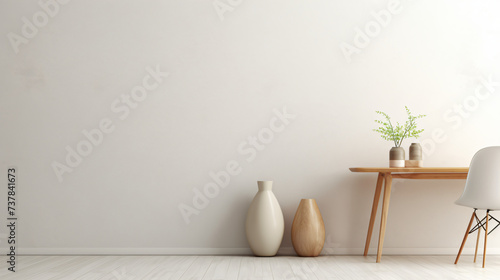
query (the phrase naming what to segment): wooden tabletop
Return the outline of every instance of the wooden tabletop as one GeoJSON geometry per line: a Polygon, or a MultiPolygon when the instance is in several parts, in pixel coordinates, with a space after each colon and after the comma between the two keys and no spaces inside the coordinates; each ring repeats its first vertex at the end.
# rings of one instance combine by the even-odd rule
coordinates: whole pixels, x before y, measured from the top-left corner
{"type": "Polygon", "coordinates": [[[378,167],[353,167],[348,169],[352,172],[369,172],[396,173],[401,172],[424,173],[468,173],[469,169],[468,167],[424,167],[400,168],[378,167]]]}

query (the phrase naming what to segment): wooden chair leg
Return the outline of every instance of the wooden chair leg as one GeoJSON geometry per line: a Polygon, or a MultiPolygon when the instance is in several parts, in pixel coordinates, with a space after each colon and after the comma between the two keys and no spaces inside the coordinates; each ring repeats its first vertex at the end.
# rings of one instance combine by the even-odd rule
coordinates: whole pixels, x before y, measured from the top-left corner
{"type": "Polygon", "coordinates": [[[484,269],[485,265],[485,261],[486,253],[487,244],[488,228],[489,214],[489,210],[487,210],[486,215],[486,221],[485,236],[484,245],[483,258],[483,262],[482,266],[484,269]]]}
{"type": "Polygon", "coordinates": [[[471,218],[464,236],[464,238],[462,242],[461,246],[458,253],[454,264],[458,264],[457,263],[459,259],[465,244],[472,224],[475,216],[475,210],[472,214],[471,218]]]}
{"type": "Polygon", "coordinates": [[[480,239],[480,235],[481,227],[478,227],[478,230],[476,243],[475,252],[474,259],[474,263],[476,263],[477,254],[478,250],[478,244],[480,239]]]}

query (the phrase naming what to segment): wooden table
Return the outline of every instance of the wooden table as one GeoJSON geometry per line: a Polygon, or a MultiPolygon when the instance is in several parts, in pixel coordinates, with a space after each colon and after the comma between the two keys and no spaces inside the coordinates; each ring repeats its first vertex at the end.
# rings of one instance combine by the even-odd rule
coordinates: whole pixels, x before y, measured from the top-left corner
{"type": "Polygon", "coordinates": [[[466,179],[469,168],[465,167],[430,167],[408,168],[367,167],[356,167],[349,170],[353,172],[371,172],[378,173],[378,176],[372,207],[366,242],[365,245],[364,256],[367,256],[374,224],[378,207],[379,200],[383,184],[385,179],[384,194],[380,227],[378,248],[376,262],[379,263],[381,259],[384,240],[389,206],[392,182],[392,178],[399,179],[466,179]]]}

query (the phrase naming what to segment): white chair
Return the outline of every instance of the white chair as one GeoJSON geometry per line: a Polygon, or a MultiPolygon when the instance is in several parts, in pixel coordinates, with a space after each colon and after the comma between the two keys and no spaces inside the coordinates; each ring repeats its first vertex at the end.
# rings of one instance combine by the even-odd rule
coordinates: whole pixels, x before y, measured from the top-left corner
{"type": "Polygon", "coordinates": [[[468,236],[470,234],[477,231],[477,236],[474,260],[475,263],[476,260],[481,228],[485,231],[483,258],[483,267],[484,269],[487,241],[487,237],[493,230],[497,228],[500,223],[497,219],[490,215],[490,211],[500,210],[500,146],[484,148],[478,151],[472,159],[469,170],[465,187],[462,195],[455,203],[459,205],[470,207],[474,209],[463,240],[457,256],[455,262],[457,264],[468,236]],[[486,216],[480,220],[475,212],[478,210],[486,210],[486,216]],[[488,222],[492,219],[498,223],[492,230],[488,232],[489,226],[488,222]],[[472,223],[476,219],[476,225],[471,229],[472,223]]]}

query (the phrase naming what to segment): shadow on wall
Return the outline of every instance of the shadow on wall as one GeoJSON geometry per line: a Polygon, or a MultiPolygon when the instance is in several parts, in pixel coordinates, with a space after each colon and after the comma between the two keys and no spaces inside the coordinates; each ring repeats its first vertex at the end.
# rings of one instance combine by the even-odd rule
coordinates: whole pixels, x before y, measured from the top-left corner
{"type": "MultiPolygon", "coordinates": [[[[350,248],[350,244],[355,244],[355,247],[361,247],[366,237],[366,227],[370,213],[374,190],[373,176],[352,176],[347,172],[343,177],[333,177],[323,184],[319,185],[315,185],[315,192],[314,197],[308,197],[316,200],[322,216],[325,225],[326,237],[325,243],[321,255],[337,253],[337,248],[350,248]]],[[[291,235],[291,228],[296,211],[302,197],[298,197],[290,203],[281,204],[285,218],[285,234],[281,246],[284,250],[283,253],[288,252],[295,253],[286,249],[292,248],[291,235]]]]}
{"type": "Polygon", "coordinates": [[[375,189],[376,174],[372,176],[351,176],[354,174],[347,174],[336,181],[329,191],[320,197],[324,198],[321,200],[322,204],[329,207],[323,207],[322,214],[325,222],[326,234],[326,239],[324,249],[322,254],[335,254],[338,248],[345,248],[360,247],[364,242],[366,235],[366,231],[375,189]]]}
{"type": "MultiPolygon", "coordinates": [[[[237,195],[231,198],[231,202],[227,204],[227,211],[223,211],[224,215],[217,218],[218,223],[217,228],[219,229],[216,235],[212,236],[211,240],[213,248],[220,247],[220,240],[230,240],[234,241],[241,240],[242,236],[245,240],[244,247],[251,248],[246,240],[245,225],[247,212],[253,199],[253,196],[237,195]],[[234,211],[234,209],[245,209],[245,211],[234,211]],[[240,238],[235,239],[235,235],[240,238]]],[[[228,244],[227,247],[235,247],[231,244],[228,244]]]]}

